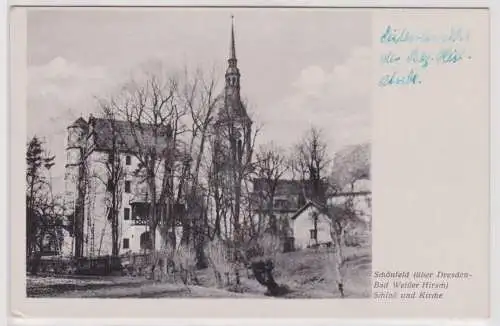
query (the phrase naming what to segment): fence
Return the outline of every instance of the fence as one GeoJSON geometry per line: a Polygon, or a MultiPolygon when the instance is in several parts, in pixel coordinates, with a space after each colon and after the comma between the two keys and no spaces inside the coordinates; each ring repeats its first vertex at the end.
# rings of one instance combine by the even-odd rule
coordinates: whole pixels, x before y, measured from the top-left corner
{"type": "MultiPolygon", "coordinates": [[[[113,256],[89,257],[76,258],[70,257],[50,256],[52,257],[43,257],[39,262],[38,273],[43,274],[62,274],[91,275],[106,276],[114,273],[121,274],[123,270],[121,259],[121,257],[113,256]]],[[[34,264],[33,259],[27,265],[34,264]]]]}

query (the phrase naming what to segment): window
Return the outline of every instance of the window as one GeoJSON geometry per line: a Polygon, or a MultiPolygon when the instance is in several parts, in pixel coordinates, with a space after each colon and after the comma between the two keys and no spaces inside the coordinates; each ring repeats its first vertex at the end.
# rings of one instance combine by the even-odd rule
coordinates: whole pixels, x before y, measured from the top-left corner
{"type": "Polygon", "coordinates": [[[310,232],[310,237],[312,240],[316,240],[317,238],[317,230],[313,229],[311,229],[310,232]]]}
{"type": "Polygon", "coordinates": [[[126,193],[130,193],[131,191],[131,182],[129,181],[125,181],[125,191],[126,193]]]}
{"type": "Polygon", "coordinates": [[[130,208],[124,208],[124,220],[129,220],[130,218],[130,208]]]}
{"type": "Polygon", "coordinates": [[[123,249],[129,249],[129,240],[128,238],[124,238],[123,241],[123,249]]]}
{"type": "Polygon", "coordinates": [[[131,156],[127,155],[126,158],[126,165],[131,165],[131,156]]]}

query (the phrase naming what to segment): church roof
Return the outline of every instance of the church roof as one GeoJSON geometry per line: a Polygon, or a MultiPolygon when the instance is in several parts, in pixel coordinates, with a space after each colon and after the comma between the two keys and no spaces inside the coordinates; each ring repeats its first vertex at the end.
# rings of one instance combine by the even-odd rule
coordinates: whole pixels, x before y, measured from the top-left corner
{"type": "MultiPolygon", "coordinates": [[[[218,112],[217,122],[222,123],[222,122],[231,120],[234,121],[239,119],[241,121],[252,122],[248,114],[245,105],[241,100],[238,104],[232,106],[230,103],[225,103],[225,101],[222,101],[223,104],[219,107],[218,112]]],[[[221,97],[224,97],[223,93],[221,97]]]]}

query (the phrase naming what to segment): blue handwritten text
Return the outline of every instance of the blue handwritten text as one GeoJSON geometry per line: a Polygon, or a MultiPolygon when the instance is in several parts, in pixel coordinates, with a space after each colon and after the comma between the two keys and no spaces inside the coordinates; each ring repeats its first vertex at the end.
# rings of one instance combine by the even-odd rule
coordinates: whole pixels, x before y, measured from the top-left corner
{"type": "Polygon", "coordinates": [[[412,85],[421,83],[419,76],[412,68],[408,73],[404,74],[400,74],[396,72],[389,74],[385,74],[379,81],[379,86],[382,87],[397,85],[412,85]]]}
{"type": "Polygon", "coordinates": [[[451,28],[447,33],[434,33],[426,32],[418,33],[412,32],[405,28],[401,29],[396,29],[389,25],[388,24],[380,37],[380,43],[387,44],[412,43],[448,43],[446,42],[454,43],[468,41],[469,37],[469,33],[464,31],[462,28],[451,28]]]}
{"type": "Polygon", "coordinates": [[[392,52],[390,52],[381,56],[381,63],[384,64],[392,64],[399,63],[401,58],[397,55],[392,52]]]}

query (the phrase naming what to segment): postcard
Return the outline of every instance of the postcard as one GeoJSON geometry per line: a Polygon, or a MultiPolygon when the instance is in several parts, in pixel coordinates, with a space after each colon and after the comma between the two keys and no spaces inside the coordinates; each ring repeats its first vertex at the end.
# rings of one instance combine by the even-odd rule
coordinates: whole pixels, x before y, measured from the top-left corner
{"type": "Polygon", "coordinates": [[[489,316],[490,261],[489,162],[490,127],[490,34],[489,9],[288,7],[19,7],[11,8],[10,210],[11,258],[11,315],[20,318],[175,318],[179,317],[382,318],[485,318],[489,316]]]}

